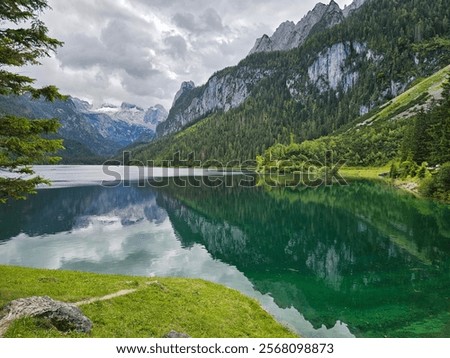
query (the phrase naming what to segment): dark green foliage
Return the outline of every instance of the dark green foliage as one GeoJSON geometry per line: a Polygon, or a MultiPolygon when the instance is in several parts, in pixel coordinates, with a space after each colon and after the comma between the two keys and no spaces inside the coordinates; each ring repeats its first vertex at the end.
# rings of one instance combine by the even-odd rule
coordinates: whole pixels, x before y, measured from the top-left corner
{"type": "MultiPolygon", "coordinates": [[[[322,137],[312,141],[306,141],[299,144],[283,145],[279,144],[269,148],[258,161],[258,166],[260,170],[265,170],[265,167],[277,167],[274,161],[290,160],[304,162],[310,160],[319,161],[322,163],[328,160],[328,164],[334,165],[339,161],[345,162],[346,166],[381,166],[398,157],[401,144],[403,139],[405,129],[408,120],[400,120],[396,121],[382,121],[376,122],[371,126],[363,126],[354,128],[336,135],[322,137]]],[[[396,166],[395,171],[400,170],[396,166]]]]}
{"type": "Polygon", "coordinates": [[[428,164],[427,162],[423,162],[421,166],[418,169],[416,174],[419,179],[425,179],[427,176],[429,172],[428,169],[428,164]]]}
{"type": "Polygon", "coordinates": [[[450,161],[442,165],[439,169],[436,174],[431,177],[425,179],[421,184],[420,188],[420,192],[425,196],[438,199],[443,201],[450,202],[450,161]]]}
{"type": "Polygon", "coordinates": [[[407,160],[403,162],[402,162],[399,167],[399,174],[400,178],[404,179],[408,177],[415,177],[417,173],[418,169],[418,165],[413,161],[407,160]]]}
{"type": "Polygon", "coordinates": [[[237,160],[252,160],[266,148],[274,143],[274,138],[282,142],[289,141],[290,133],[288,129],[294,124],[291,116],[283,116],[282,112],[294,113],[294,108],[285,107],[290,94],[283,85],[286,79],[280,78],[276,81],[265,81],[267,86],[261,87],[254,91],[254,97],[249,98],[242,106],[226,113],[218,112],[188,127],[180,133],[171,135],[144,147],[138,148],[133,152],[133,158],[143,161],[155,159],[158,164],[165,159],[173,160],[174,153],[180,152],[182,158],[187,158],[188,154],[194,152],[196,158],[203,161],[216,159],[226,162],[237,160]]]}
{"type": "MultiPolygon", "coordinates": [[[[267,149],[263,156],[257,158],[259,171],[276,170],[282,172],[290,171],[290,167],[296,170],[302,169],[302,163],[310,161],[327,161],[327,155],[338,160],[344,160],[348,166],[383,166],[392,161],[389,177],[393,179],[417,179],[422,181],[421,192],[426,196],[450,202],[449,176],[450,158],[450,78],[443,82],[441,99],[431,103],[427,112],[422,110],[415,117],[402,119],[394,116],[401,112],[395,111],[387,118],[372,121],[380,111],[376,111],[375,117],[371,112],[367,120],[371,120],[370,124],[362,120],[355,126],[332,136],[328,136],[298,144],[283,145],[278,144],[267,149]],[[447,162],[431,176],[429,166],[437,166],[447,162]]],[[[401,106],[402,110],[409,110],[417,104],[424,104],[414,100],[401,106]]],[[[420,95],[419,99],[426,100],[427,96],[420,95]]],[[[400,101],[400,97],[395,100],[400,101]]]]}
{"type": "MultiPolygon", "coordinates": [[[[44,97],[49,100],[59,99],[63,98],[53,85],[38,89],[32,87],[34,79],[3,69],[7,66],[21,67],[19,66],[39,64],[38,59],[47,56],[63,43],[47,36],[48,30],[38,17],[39,13],[49,8],[45,0],[3,0],[0,7],[0,95],[19,95],[29,91],[34,98],[44,97]],[[2,27],[6,23],[15,24],[9,28],[2,27]]],[[[30,175],[34,173],[30,165],[43,162],[56,163],[60,158],[49,155],[63,148],[61,140],[54,140],[41,136],[44,134],[55,133],[59,126],[57,120],[52,119],[32,121],[28,119],[11,116],[2,116],[0,120],[0,170],[13,172],[16,176],[12,178],[0,176],[0,202],[6,202],[9,198],[20,199],[25,198],[26,194],[33,193],[36,185],[47,182],[44,178],[36,177],[29,179],[23,179],[19,175],[30,175]]]]}
{"type": "Polygon", "coordinates": [[[404,143],[402,147],[402,154],[403,158],[410,157],[417,163],[427,162],[431,165],[437,165],[450,161],[450,76],[447,81],[443,86],[442,97],[430,111],[426,113],[422,112],[415,117],[412,125],[405,136],[404,143]]]}
{"type": "MultiPolygon", "coordinates": [[[[21,66],[33,64],[39,64],[38,59],[44,57],[49,56],[51,52],[55,51],[57,47],[61,46],[62,42],[47,36],[48,30],[38,16],[43,11],[49,8],[46,0],[4,0],[0,6],[0,20],[10,22],[16,25],[30,25],[28,26],[16,26],[12,28],[0,28],[0,68],[4,66],[21,66]]],[[[57,92],[55,86],[49,86],[38,90],[30,85],[35,81],[27,76],[24,76],[4,70],[0,70],[0,94],[6,95],[13,94],[21,94],[25,92],[31,92],[35,98],[44,96],[50,100],[60,97],[57,92]]]]}
{"type": "MultiPolygon", "coordinates": [[[[375,107],[383,104],[393,96],[389,89],[393,83],[410,84],[417,78],[427,77],[432,73],[450,63],[450,27],[448,23],[450,8],[445,0],[423,1],[405,0],[401,1],[383,0],[373,0],[367,2],[356,14],[331,29],[314,33],[302,47],[286,52],[258,53],[247,57],[235,67],[228,68],[215,74],[220,78],[227,76],[241,76],[244,70],[250,76],[256,72],[262,73],[270,71],[273,76],[256,84],[250,97],[238,108],[225,113],[220,112],[211,114],[177,134],[164,137],[149,145],[136,148],[132,156],[140,161],[153,160],[157,163],[173,158],[174,153],[179,152],[184,156],[194,152],[197,159],[227,161],[234,160],[245,161],[263,153],[269,147],[277,143],[289,145],[291,133],[300,142],[320,137],[334,132],[349,123],[360,115],[361,106],[375,107]],[[349,43],[352,51],[345,64],[346,70],[358,72],[359,77],[352,89],[347,91],[342,87],[321,91],[307,81],[300,81],[300,88],[294,88],[301,94],[294,100],[286,87],[286,81],[297,76],[304,79],[308,78],[307,70],[322,52],[337,43],[349,43]],[[366,44],[380,60],[371,60],[357,54],[353,46],[356,42],[366,44]]],[[[372,133],[367,132],[361,137],[355,134],[351,143],[351,153],[343,153],[350,164],[361,165],[385,163],[396,156],[404,134],[402,124],[392,123],[379,128],[374,128],[372,133]],[[360,155],[368,146],[371,151],[368,155],[360,155]],[[383,147],[387,135],[391,147],[383,147]]],[[[189,106],[194,96],[204,88],[200,87],[179,101],[171,112],[165,126],[175,119],[175,114],[189,106]]]]}
{"type": "MultiPolygon", "coordinates": [[[[56,132],[59,126],[58,122],[54,120],[39,120],[31,121],[28,119],[9,116],[0,117],[0,169],[7,169],[13,173],[30,175],[34,173],[29,165],[43,163],[56,163],[61,158],[54,156],[49,156],[48,152],[55,152],[62,148],[62,140],[47,139],[42,137],[42,133],[47,133],[56,132]]],[[[8,198],[23,199],[26,193],[34,193],[35,186],[41,183],[47,183],[43,178],[37,177],[27,180],[16,178],[8,178],[0,177],[0,202],[5,202],[8,198]]]]}
{"type": "Polygon", "coordinates": [[[99,165],[105,162],[106,158],[95,154],[86,147],[86,146],[79,142],[71,139],[64,139],[64,149],[59,150],[56,154],[62,158],[59,164],[84,165],[99,165]]]}

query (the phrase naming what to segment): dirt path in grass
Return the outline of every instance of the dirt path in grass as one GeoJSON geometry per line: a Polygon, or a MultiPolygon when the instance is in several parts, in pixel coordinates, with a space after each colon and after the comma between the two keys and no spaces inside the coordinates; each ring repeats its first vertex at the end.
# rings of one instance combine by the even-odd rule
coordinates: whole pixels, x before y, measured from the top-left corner
{"type": "Polygon", "coordinates": [[[127,290],[122,290],[112,294],[107,295],[102,297],[98,297],[92,298],[74,303],[75,306],[79,306],[93,303],[102,301],[106,301],[115,298],[127,295],[133,293],[137,291],[137,289],[131,289],[127,290]]]}
{"type": "MultiPolygon", "coordinates": [[[[112,299],[130,294],[135,292],[139,290],[137,289],[129,289],[127,290],[122,290],[115,293],[111,294],[101,297],[96,297],[88,299],[74,303],[74,305],[79,307],[79,306],[93,303],[102,301],[106,301],[112,299]]],[[[148,286],[155,285],[159,287],[164,290],[167,290],[166,287],[157,281],[149,281],[144,284],[148,286]]]]}
{"type": "MultiPolygon", "coordinates": [[[[140,289],[128,289],[126,290],[122,290],[115,293],[110,294],[100,297],[96,297],[80,301],[72,304],[78,307],[84,305],[91,304],[97,302],[110,300],[119,297],[131,294],[136,292],[140,289]]],[[[25,312],[15,315],[14,312],[6,312],[3,318],[0,311],[0,338],[4,335],[11,324],[15,320],[27,316],[35,316],[34,311],[29,314],[25,312]]],[[[149,286],[154,285],[158,286],[164,290],[168,290],[157,281],[152,281],[145,284],[149,286]]]]}

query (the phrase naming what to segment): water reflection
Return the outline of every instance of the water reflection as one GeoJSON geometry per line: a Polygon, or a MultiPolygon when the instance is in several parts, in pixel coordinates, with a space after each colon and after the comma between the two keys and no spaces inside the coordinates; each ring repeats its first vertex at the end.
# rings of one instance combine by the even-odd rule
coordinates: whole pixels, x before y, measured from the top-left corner
{"type": "Polygon", "coordinates": [[[112,188],[90,187],[47,190],[25,202],[14,203],[0,209],[0,263],[40,267],[142,275],[165,275],[199,277],[228,285],[256,298],[281,321],[292,326],[305,336],[450,336],[449,310],[450,284],[450,207],[419,200],[374,183],[356,182],[348,187],[337,187],[298,191],[286,189],[224,187],[212,188],[182,188],[175,186],[164,188],[112,188]]]}

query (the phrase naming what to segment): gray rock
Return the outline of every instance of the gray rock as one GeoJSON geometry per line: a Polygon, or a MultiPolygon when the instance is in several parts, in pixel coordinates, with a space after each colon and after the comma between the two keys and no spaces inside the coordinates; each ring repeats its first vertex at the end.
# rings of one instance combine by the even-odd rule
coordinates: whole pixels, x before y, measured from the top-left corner
{"type": "Polygon", "coordinates": [[[343,11],[343,15],[346,17],[347,17],[354,11],[361,7],[366,1],[367,0],[355,0],[349,5],[344,7],[343,11]]]}
{"type": "Polygon", "coordinates": [[[280,25],[271,37],[265,35],[258,39],[249,54],[261,52],[282,51],[286,51],[300,46],[306,41],[314,27],[320,23],[324,28],[330,28],[340,23],[353,12],[363,5],[366,0],[356,0],[350,5],[341,10],[338,4],[333,0],[327,5],[319,3],[310,11],[296,24],[290,21],[286,21],[280,25]]]}
{"type": "Polygon", "coordinates": [[[327,49],[319,55],[315,62],[308,68],[308,75],[311,82],[315,84],[318,89],[322,92],[331,88],[336,90],[340,84],[343,86],[345,92],[349,90],[355,83],[358,79],[358,73],[346,68],[345,63],[348,57],[350,56],[352,49],[359,55],[367,51],[366,45],[357,43],[344,42],[346,43],[338,43],[327,49]]]}
{"type": "Polygon", "coordinates": [[[274,47],[271,39],[268,35],[264,34],[262,37],[257,39],[254,46],[250,52],[249,54],[257,53],[262,52],[267,52],[274,51],[273,49],[274,47]]]}
{"type": "Polygon", "coordinates": [[[168,115],[168,113],[166,109],[161,105],[158,104],[154,106],[149,108],[145,114],[144,118],[144,122],[153,125],[155,130],[158,124],[163,122],[167,119],[168,115]]]}
{"type": "Polygon", "coordinates": [[[174,98],[172,106],[174,106],[178,99],[184,94],[190,91],[195,88],[195,85],[193,81],[184,81],[186,82],[182,82],[180,89],[176,94],[174,98]]]}
{"type": "Polygon", "coordinates": [[[328,7],[321,3],[320,3],[315,6],[313,10],[309,11],[296,25],[290,21],[286,21],[279,26],[271,37],[265,35],[261,38],[257,39],[253,48],[250,52],[250,54],[260,52],[283,51],[289,50],[297,47],[304,43],[313,27],[322,19],[328,7]]]}
{"type": "MultiPolygon", "coordinates": [[[[347,41],[334,44],[322,50],[307,69],[307,74],[293,73],[287,78],[286,85],[293,99],[297,101],[301,102],[303,98],[308,95],[309,85],[313,85],[322,93],[331,90],[340,91],[336,93],[338,97],[341,91],[345,93],[352,89],[359,79],[358,64],[367,61],[378,63],[383,60],[383,56],[377,54],[364,43],[347,41]],[[353,61],[348,60],[353,56],[353,61]]],[[[361,116],[370,110],[370,106],[366,107],[361,107],[361,116]]],[[[395,91],[399,89],[394,84],[389,90],[395,91]]]]}
{"type": "MultiPolygon", "coordinates": [[[[159,137],[180,131],[186,126],[196,120],[218,111],[226,112],[239,106],[249,97],[251,90],[263,79],[272,76],[274,71],[243,66],[213,75],[204,86],[195,88],[193,82],[183,82],[173,101],[178,106],[173,106],[166,121],[159,124],[156,131],[159,137]],[[190,92],[195,89],[195,96],[190,92]]],[[[308,78],[301,78],[297,73],[287,80],[286,84],[293,98],[297,100],[302,96],[302,87],[307,81],[315,85],[322,92],[330,88],[337,89],[341,84],[346,92],[358,81],[359,73],[350,66],[345,66],[351,50],[353,49],[359,54],[365,53],[367,60],[377,60],[375,54],[364,44],[339,43],[319,54],[318,58],[308,69],[308,78]]],[[[251,53],[260,52],[287,50],[297,47],[304,43],[315,26],[324,27],[332,27],[344,20],[344,15],[338,4],[332,0],[328,5],[319,3],[301,20],[296,24],[289,21],[282,23],[271,37],[265,35],[257,41],[251,53]]],[[[362,4],[365,0],[356,0],[351,9],[355,9],[362,4]]]]}
{"type": "Polygon", "coordinates": [[[0,337],[4,334],[12,322],[17,319],[25,317],[35,317],[48,319],[54,327],[63,332],[74,331],[82,333],[89,333],[92,328],[92,323],[90,319],[83,315],[79,308],[74,305],[54,300],[46,296],[42,297],[38,297],[22,298],[11,302],[5,307],[0,315],[0,337]]]}
{"type": "Polygon", "coordinates": [[[162,338],[191,338],[190,336],[184,333],[180,333],[173,330],[172,330],[162,338]]]}
{"type": "MultiPolygon", "coordinates": [[[[244,67],[231,74],[217,74],[212,76],[199,92],[189,103],[182,107],[175,109],[173,107],[166,121],[160,124],[157,129],[158,137],[179,131],[185,126],[195,120],[201,117],[216,111],[222,111],[226,112],[241,105],[247,99],[250,94],[251,88],[263,79],[270,75],[270,71],[266,71],[244,67]]],[[[185,98],[192,89],[189,82],[184,82],[175,97],[174,104],[181,98],[185,98]]]]}

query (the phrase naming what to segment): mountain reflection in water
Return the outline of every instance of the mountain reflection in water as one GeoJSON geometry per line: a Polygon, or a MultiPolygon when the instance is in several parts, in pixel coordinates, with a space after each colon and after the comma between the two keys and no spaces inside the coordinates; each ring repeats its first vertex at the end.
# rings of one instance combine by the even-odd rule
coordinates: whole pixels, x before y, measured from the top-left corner
{"type": "Polygon", "coordinates": [[[0,208],[0,263],[37,267],[135,275],[165,275],[203,278],[227,285],[255,298],[280,321],[291,326],[304,336],[335,337],[353,336],[376,337],[393,336],[397,337],[450,336],[450,210],[448,206],[417,199],[376,183],[357,181],[348,185],[304,190],[258,187],[181,187],[174,185],[162,188],[140,187],[136,186],[105,188],[97,186],[45,190],[23,202],[16,202],[0,208]]]}

